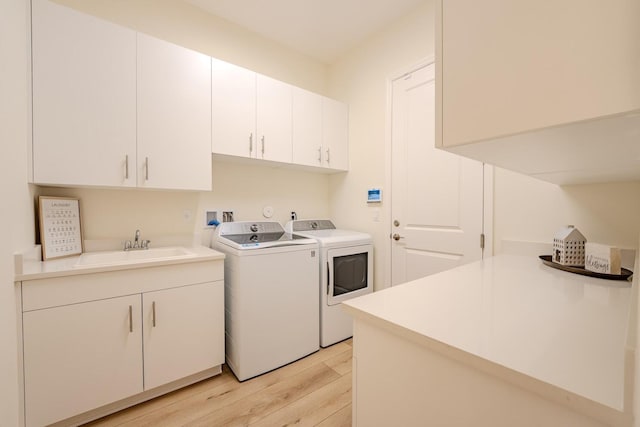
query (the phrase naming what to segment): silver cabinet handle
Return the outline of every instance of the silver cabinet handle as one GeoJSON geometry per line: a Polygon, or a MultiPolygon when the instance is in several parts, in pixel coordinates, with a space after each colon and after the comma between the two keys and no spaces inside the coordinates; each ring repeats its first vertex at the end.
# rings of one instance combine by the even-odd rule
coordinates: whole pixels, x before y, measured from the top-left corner
{"type": "Polygon", "coordinates": [[[155,327],[156,327],[156,303],[154,300],[152,303],[152,326],[155,327]]]}
{"type": "Polygon", "coordinates": [[[265,139],[264,134],[261,138],[261,142],[262,146],[261,149],[262,156],[264,159],[265,147],[265,139]]]}
{"type": "Polygon", "coordinates": [[[128,316],[129,314],[129,332],[132,333],[133,331],[133,309],[132,305],[129,305],[128,316]]]}
{"type": "Polygon", "coordinates": [[[327,163],[330,163],[330,148],[327,148],[326,153],[326,159],[327,163]]]}
{"type": "Polygon", "coordinates": [[[320,164],[322,161],[322,149],[320,146],[318,149],[318,159],[317,159],[320,164]]]}
{"type": "Polygon", "coordinates": [[[129,158],[128,154],[126,155],[125,156],[125,179],[129,180],[129,158]]]}
{"type": "Polygon", "coordinates": [[[253,149],[253,133],[250,133],[249,142],[249,153],[251,156],[253,149]]]}
{"type": "Polygon", "coordinates": [[[149,161],[148,157],[145,157],[145,181],[148,181],[149,179],[149,161]]]}

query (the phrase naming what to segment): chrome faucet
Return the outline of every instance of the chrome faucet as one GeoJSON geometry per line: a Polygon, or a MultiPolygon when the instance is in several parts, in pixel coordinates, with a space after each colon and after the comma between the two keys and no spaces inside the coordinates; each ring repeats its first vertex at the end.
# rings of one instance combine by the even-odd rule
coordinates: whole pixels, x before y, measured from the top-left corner
{"type": "Polygon", "coordinates": [[[124,248],[125,251],[134,250],[140,250],[149,249],[150,240],[141,240],[140,238],[141,234],[139,228],[135,232],[133,244],[130,240],[125,241],[124,248]]]}
{"type": "Polygon", "coordinates": [[[139,248],[140,246],[139,239],[140,241],[140,231],[138,228],[135,232],[135,234],[133,248],[139,248]]]}

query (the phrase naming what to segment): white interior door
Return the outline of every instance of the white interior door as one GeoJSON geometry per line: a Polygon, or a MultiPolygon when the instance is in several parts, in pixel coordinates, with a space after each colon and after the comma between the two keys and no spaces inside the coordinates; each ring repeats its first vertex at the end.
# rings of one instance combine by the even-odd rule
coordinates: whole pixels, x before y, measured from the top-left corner
{"type": "Polygon", "coordinates": [[[431,64],[395,80],[392,87],[392,141],[391,145],[392,213],[391,235],[392,286],[482,258],[481,239],[483,223],[483,165],[479,162],[461,157],[435,148],[435,66],[431,64]]]}

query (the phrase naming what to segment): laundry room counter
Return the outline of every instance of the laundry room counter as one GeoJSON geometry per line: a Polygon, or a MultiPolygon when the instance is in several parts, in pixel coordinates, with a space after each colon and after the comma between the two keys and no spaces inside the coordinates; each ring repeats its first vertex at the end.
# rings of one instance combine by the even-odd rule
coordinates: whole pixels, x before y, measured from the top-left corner
{"type": "Polygon", "coordinates": [[[535,257],[500,255],[345,302],[344,307],[354,318],[354,425],[384,425],[385,417],[391,416],[395,425],[416,425],[428,418],[436,425],[527,425],[597,426],[602,425],[630,425],[635,345],[635,299],[637,283],[591,278],[550,268],[535,257]]]}

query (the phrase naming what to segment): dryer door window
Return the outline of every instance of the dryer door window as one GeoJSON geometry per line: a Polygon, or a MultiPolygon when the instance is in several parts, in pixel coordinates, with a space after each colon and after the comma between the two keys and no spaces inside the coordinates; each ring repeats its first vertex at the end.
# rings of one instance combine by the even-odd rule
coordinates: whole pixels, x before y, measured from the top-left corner
{"type": "Polygon", "coordinates": [[[373,282],[372,277],[372,247],[368,245],[355,247],[336,249],[328,251],[328,260],[327,264],[328,272],[328,279],[327,288],[329,305],[335,305],[344,300],[370,292],[370,288],[373,282]]]}

